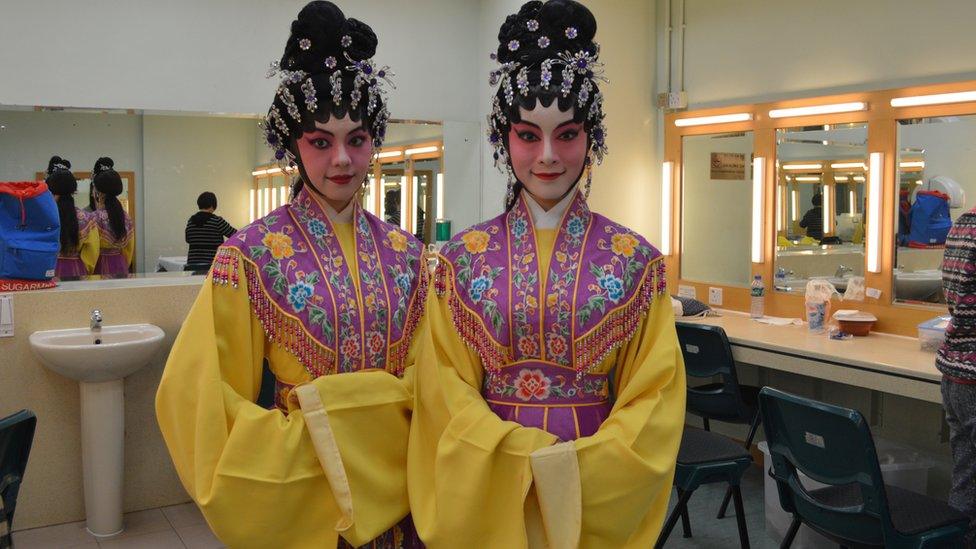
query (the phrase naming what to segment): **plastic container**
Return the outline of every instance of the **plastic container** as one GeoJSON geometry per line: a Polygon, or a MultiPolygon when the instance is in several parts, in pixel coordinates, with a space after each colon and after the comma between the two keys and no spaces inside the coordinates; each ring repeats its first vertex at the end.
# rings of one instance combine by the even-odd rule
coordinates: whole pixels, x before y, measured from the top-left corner
{"type": "MultiPolygon", "coordinates": [[[[928,474],[935,464],[911,449],[883,439],[875,438],[875,444],[881,470],[885,483],[922,494],[927,494],[928,474]]],[[[767,534],[778,543],[782,541],[786,534],[792,521],[792,516],[784,511],[781,506],[775,480],[769,476],[771,461],[767,443],[763,441],[757,444],[764,457],[764,472],[765,526],[767,534]]],[[[791,547],[795,549],[816,548],[836,548],[837,544],[831,541],[804,525],[800,529],[791,547]]],[[[798,472],[802,485],[809,490],[820,488],[825,486],[798,472]]]]}
{"type": "Polygon", "coordinates": [[[751,318],[762,318],[764,315],[764,299],[765,287],[761,275],[755,275],[754,279],[751,285],[751,295],[750,314],[751,318]]]}
{"type": "Polygon", "coordinates": [[[950,316],[940,316],[924,322],[918,325],[918,337],[920,344],[920,348],[924,351],[937,352],[944,341],[946,329],[951,318],[950,316]]]}
{"type": "Polygon", "coordinates": [[[873,314],[856,311],[843,310],[835,313],[833,318],[838,322],[841,331],[857,336],[867,336],[873,328],[877,319],[873,314]]]}

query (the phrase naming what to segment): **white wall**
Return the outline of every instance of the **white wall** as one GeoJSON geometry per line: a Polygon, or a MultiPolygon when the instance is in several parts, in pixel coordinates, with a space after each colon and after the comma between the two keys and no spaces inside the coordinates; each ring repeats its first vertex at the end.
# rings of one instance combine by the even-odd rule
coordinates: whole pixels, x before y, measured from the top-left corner
{"type": "MultiPolygon", "coordinates": [[[[650,238],[655,245],[659,229],[659,192],[654,190],[657,142],[657,123],[652,93],[653,88],[655,47],[654,6],[651,0],[592,0],[583,2],[593,11],[598,23],[596,41],[601,44],[601,60],[606,64],[606,74],[612,83],[600,86],[605,96],[607,137],[610,153],[604,163],[595,169],[590,204],[593,210],[629,227],[650,238]]],[[[478,76],[480,121],[488,115],[492,90],[488,85],[488,73],[498,65],[487,56],[497,48],[497,32],[505,17],[517,11],[522,2],[517,0],[481,0],[481,27],[478,35],[480,68],[478,76]]],[[[505,180],[493,165],[490,147],[483,146],[483,168],[482,217],[487,218],[501,212],[505,191],[505,180]]]]}
{"type": "Polygon", "coordinates": [[[196,198],[204,191],[214,192],[218,199],[218,213],[237,229],[248,223],[248,193],[252,179],[251,172],[256,163],[254,143],[258,128],[255,120],[243,118],[184,116],[148,116],[144,118],[145,210],[146,237],[140,249],[147,270],[153,271],[158,256],[185,256],[188,249],[183,235],[187,219],[197,211],[196,198]]]}
{"type": "MultiPolygon", "coordinates": [[[[89,2],[58,0],[27,2],[3,0],[0,21],[0,105],[53,105],[264,114],[273,95],[275,82],[264,78],[269,63],[281,56],[290,24],[306,0],[280,0],[273,2],[230,0],[172,0],[165,2],[96,0],[89,2]]],[[[391,94],[391,110],[397,118],[444,120],[472,120],[475,113],[475,83],[471,77],[475,63],[475,43],[469,38],[477,33],[477,0],[413,0],[407,3],[378,0],[336,0],[347,15],[368,22],[380,37],[377,60],[394,68],[397,87],[391,94]]]]}
{"type": "MultiPolygon", "coordinates": [[[[686,14],[685,85],[692,108],[825,94],[842,91],[879,89],[915,84],[976,78],[976,36],[971,29],[976,16],[976,2],[953,0],[856,0],[828,0],[784,2],[780,0],[685,0],[686,14]]],[[[661,92],[666,85],[663,18],[659,20],[660,50],[658,72],[661,92]]],[[[668,0],[656,0],[660,14],[668,0]]],[[[673,74],[677,79],[678,67],[673,66],[673,74]]]]}

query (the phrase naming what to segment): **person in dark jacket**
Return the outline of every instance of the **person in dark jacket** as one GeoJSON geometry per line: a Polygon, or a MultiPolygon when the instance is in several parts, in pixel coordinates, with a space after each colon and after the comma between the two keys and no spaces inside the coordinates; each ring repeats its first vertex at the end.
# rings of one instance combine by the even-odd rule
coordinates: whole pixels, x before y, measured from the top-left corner
{"type": "Polygon", "coordinates": [[[818,193],[813,196],[811,200],[813,207],[805,213],[799,224],[800,227],[806,229],[806,235],[820,241],[823,237],[823,218],[822,195],[818,193]]]}
{"type": "Polygon", "coordinates": [[[223,244],[225,238],[234,234],[237,230],[220,216],[213,214],[217,207],[217,198],[213,192],[204,192],[197,198],[197,204],[200,211],[189,218],[185,231],[185,239],[189,246],[187,263],[185,269],[191,271],[205,271],[209,269],[219,246],[223,244]]]}

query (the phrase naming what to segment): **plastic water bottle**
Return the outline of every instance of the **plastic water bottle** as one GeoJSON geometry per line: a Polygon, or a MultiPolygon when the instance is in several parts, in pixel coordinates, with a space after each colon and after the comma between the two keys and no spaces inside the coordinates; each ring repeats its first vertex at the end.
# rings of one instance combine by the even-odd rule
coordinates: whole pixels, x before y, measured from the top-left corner
{"type": "Polygon", "coordinates": [[[764,299],[765,287],[761,275],[755,275],[753,282],[751,284],[751,297],[750,316],[753,318],[760,318],[764,316],[764,299]]]}

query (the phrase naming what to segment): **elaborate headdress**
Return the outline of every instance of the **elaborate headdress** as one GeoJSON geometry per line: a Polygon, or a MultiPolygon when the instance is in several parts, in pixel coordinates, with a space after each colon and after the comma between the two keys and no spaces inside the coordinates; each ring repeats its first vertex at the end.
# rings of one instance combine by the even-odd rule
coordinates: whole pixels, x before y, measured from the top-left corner
{"type": "Polygon", "coordinates": [[[342,117],[348,114],[355,120],[362,120],[372,136],[374,146],[381,147],[389,117],[384,82],[392,86],[392,73],[388,66],[377,67],[372,59],[377,45],[377,38],[369,26],[355,19],[345,17],[342,11],[330,2],[318,0],[305,5],[291,25],[291,33],[280,61],[273,62],[267,77],[280,76],[280,81],[273,103],[263,123],[265,138],[279,163],[295,164],[295,157],[290,148],[291,139],[313,129],[315,120],[326,120],[331,116],[342,117]]]}
{"type": "MultiPolygon", "coordinates": [[[[496,164],[506,171],[509,179],[507,205],[514,199],[515,178],[506,150],[508,132],[512,122],[518,122],[519,106],[532,109],[538,100],[545,106],[556,100],[561,111],[574,109],[574,120],[583,123],[589,138],[589,149],[586,162],[588,174],[593,165],[601,163],[607,151],[602,94],[597,82],[609,82],[604,75],[604,66],[599,60],[599,45],[593,41],[596,31],[596,21],[589,9],[574,0],[550,0],[546,2],[530,1],[523,5],[518,13],[509,15],[499,31],[499,47],[490,57],[501,65],[490,73],[490,84],[498,87],[488,119],[488,134],[496,164]]],[[[584,192],[589,194],[590,180],[589,174],[584,192]]]]}

